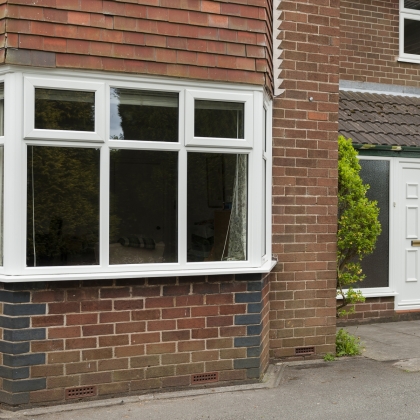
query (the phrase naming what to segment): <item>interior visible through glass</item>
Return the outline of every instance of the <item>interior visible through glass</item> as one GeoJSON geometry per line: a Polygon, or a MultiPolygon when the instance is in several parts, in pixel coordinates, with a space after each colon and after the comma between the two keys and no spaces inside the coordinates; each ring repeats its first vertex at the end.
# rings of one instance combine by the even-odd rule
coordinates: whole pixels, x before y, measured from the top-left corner
{"type": "Polygon", "coordinates": [[[243,261],[247,259],[247,255],[248,161],[246,154],[199,153],[190,152],[188,156],[187,177],[187,262],[218,261],[243,261]]]}
{"type": "Polygon", "coordinates": [[[110,114],[110,139],[132,140],[178,142],[178,101],[179,93],[146,91],[117,88],[111,88],[110,99],[111,103],[110,114]]]}
{"type": "Polygon", "coordinates": [[[99,149],[60,147],[28,146],[27,151],[27,267],[43,266],[94,265],[99,263],[99,183],[100,153],[99,149]]]}
{"type": "Polygon", "coordinates": [[[201,137],[228,138],[240,139],[244,139],[244,103],[201,100],[195,99],[194,131],[194,137],[201,137]]]}
{"type": "Polygon", "coordinates": [[[61,130],[91,132],[95,131],[95,92],[36,88],[35,91],[35,129],[61,130]]]}
{"type": "Polygon", "coordinates": [[[409,54],[413,54],[420,55],[420,20],[404,19],[404,53],[409,54]]]}
{"type": "Polygon", "coordinates": [[[153,151],[112,149],[111,153],[110,172],[110,245],[109,254],[110,264],[133,264],[178,262],[177,246],[178,240],[177,192],[178,176],[178,153],[169,151],[153,151]]]}

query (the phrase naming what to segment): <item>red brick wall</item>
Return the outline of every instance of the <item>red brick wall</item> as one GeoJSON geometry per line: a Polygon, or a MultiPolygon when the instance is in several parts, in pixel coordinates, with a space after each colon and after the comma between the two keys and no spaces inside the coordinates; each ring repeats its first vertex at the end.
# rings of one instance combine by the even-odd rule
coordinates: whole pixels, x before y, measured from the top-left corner
{"type": "Polygon", "coordinates": [[[420,79],[420,66],[416,64],[398,62],[399,46],[399,0],[341,0],[340,27],[341,31],[340,66],[340,79],[345,80],[413,86],[418,86],[420,79]]]}
{"type": "Polygon", "coordinates": [[[295,355],[295,347],[315,346],[316,354],[333,352],[335,343],[336,229],[337,157],[339,53],[339,0],[283,0],[280,6],[283,10],[282,37],[283,58],[282,73],[284,93],[274,101],[273,126],[273,251],[279,262],[271,276],[270,312],[271,326],[271,357],[278,358],[295,355]]]}
{"type": "Polygon", "coordinates": [[[272,86],[272,0],[238,0],[230,2],[211,0],[141,0],[135,1],[69,0],[7,0],[7,50],[6,63],[66,68],[89,69],[193,78],[198,79],[247,83],[272,86]]]}
{"type": "Polygon", "coordinates": [[[0,401],[10,405],[34,405],[47,402],[64,402],[65,389],[96,384],[98,397],[191,386],[191,374],[210,372],[218,372],[220,384],[259,379],[268,366],[268,275],[246,275],[122,280],[4,285],[8,290],[0,290],[0,298],[3,302],[3,310],[0,318],[3,334],[0,344],[3,355],[1,375],[4,387],[0,391],[0,401]]]}

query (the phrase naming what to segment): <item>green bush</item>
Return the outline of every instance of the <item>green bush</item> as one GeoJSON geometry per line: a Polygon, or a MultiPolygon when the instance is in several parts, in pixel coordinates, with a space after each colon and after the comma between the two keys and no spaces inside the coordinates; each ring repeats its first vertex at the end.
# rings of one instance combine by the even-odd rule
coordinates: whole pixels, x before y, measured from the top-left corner
{"type": "Polygon", "coordinates": [[[352,284],[362,281],[364,277],[360,262],[365,256],[371,254],[374,250],[377,238],[381,232],[381,226],[378,220],[379,210],[376,201],[369,200],[365,195],[370,186],[364,184],[359,174],[361,168],[358,162],[357,154],[352,145],[351,140],[340,136],[338,140],[338,210],[337,243],[337,294],[341,299],[337,301],[337,316],[351,313],[355,308],[348,310],[344,309],[347,305],[365,301],[362,294],[352,288],[352,284]]]}
{"type": "Polygon", "coordinates": [[[361,350],[360,339],[350,334],[346,331],[344,329],[340,329],[336,335],[336,357],[349,356],[355,356],[361,354],[361,350]]]}

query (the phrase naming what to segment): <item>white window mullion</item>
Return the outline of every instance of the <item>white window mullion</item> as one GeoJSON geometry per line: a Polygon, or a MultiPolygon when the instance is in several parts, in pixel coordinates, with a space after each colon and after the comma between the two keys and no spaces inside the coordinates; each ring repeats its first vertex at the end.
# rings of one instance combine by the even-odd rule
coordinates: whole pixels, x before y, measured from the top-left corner
{"type": "Polygon", "coordinates": [[[14,274],[21,273],[25,265],[26,235],[26,146],[22,140],[22,128],[23,106],[22,73],[6,74],[5,81],[5,119],[5,123],[4,180],[4,270],[5,274],[14,274]]]}
{"type": "Polygon", "coordinates": [[[100,232],[99,236],[100,252],[99,251],[100,259],[99,263],[101,267],[107,267],[109,264],[109,230],[110,216],[109,218],[110,208],[110,152],[109,147],[104,145],[101,149],[100,168],[100,232]]]}
{"type": "Polygon", "coordinates": [[[185,149],[181,149],[178,158],[178,202],[178,261],[181,267],[185,267],[187,262],[187,152],[185,149]]]}

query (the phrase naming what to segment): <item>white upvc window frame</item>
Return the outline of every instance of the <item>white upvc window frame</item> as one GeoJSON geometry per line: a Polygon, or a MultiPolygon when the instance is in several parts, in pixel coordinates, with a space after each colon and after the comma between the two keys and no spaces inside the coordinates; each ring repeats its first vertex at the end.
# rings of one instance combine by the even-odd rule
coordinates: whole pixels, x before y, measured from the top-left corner
{"type": "Polygon", "coordinates": [[[118,75],[106,73],[71,72],[62,70],[45,70],[29,71],[25,68],[5,68],[5,97],[8,101],[5,118],[9,123],[5,129],[5,216],[5,240],[4,268],[0,268],[0,280],[5,282],[86,279],[153,277],[173,275],[177,276],[269,272],[274,264],[271,257],[271,101],[261,87],[242,85],[197,82],[172,79],[118,75]],[[28,146],[50,146],[100,149],[100,265],[40,267],[26,267],[27,155],[28,146]],[[109,183],[110,150],[115,148],[139,150],[173,151],[178,153],[178,262],[117,265],[109,265],[109,183]],[[247,261],[187,262],[187,153],[240,153],[248,155],[248,194],[247,261]],[[179,142],[136,141],[110,139],[110,88],[121,88],[179,93],[179,142]],[[34,93],[36,86],[63,89],[63,85],[69,90],[95,90],[95,133],[67,132],[60,130],[35,130],[33,126],[34,116],[34,93]],[[245,139],[240,143],[235,139],[219,139],[207,138],[202,142],[192,143],[187,141],[194,119],[194,103],[190,99],[195,97],[202,99],[245,102],[245,139]],[[267,161],[265,202],[266,220],[266,252],[262,257],[263,239],[261,228],[263,216],[263,160],[267,161]],[[267,112],[266,124],[267,148],[263,150],[262,128],[264,107],[267,112]]]}
{"type": "Polygon", "coordinates": [[[105,121],[104,117],[105,95],[105,84],[92,81],[76,81],[72,78],[40,77],[24,76],[24,101],[25,105],[24,126],[25,139],[48,139],[53,140],[58,139],[63,140],[104,142],[105,134],[105,121]],[[62,90],[95,92],[95,129],[94,132],[62,130],[35,129],[35,88],[57,89],[62,90]]]}
{"type": "Polygon", "coordinates": [[[194,114],[195,106],[195,100],[206,100],[222,102],[235,102],[244,104],[244,139],[200,137],[194,137],[194,120],[190,123],[186,125],[185,146],[223,147],[244,148],[252,148],[254,136],[253,128],[254,124],[254,110],[255,94],[250,93],[227,92],[224,90],[214,90],[204,89],[196,90],[187,88],[185,96],[186,107],[185,110],[185,119],[191,118],[194,114]]]}
{"type": "Polygon", "coordinates": [[[414,63],[420,64],[420,55],[404,53],[404,19],[407,19],[420,21],[420,10],[408,9],[404,7],[404,0],[400,0],[399,9],[400,10],[399,17],[399,56],[398,61],[414,63]]]}

